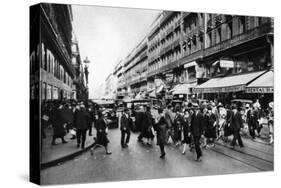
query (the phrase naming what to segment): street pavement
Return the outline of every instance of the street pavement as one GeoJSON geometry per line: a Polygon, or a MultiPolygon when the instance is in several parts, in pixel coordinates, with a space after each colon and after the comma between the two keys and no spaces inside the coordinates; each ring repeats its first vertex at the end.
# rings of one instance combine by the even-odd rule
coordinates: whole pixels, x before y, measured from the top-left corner
{"type": "Polygon", "coordinates": [[[227,144],[220,142],[213,148],[209,149],[203,149],[203,157],[201,162],[194,162],[195,153],[188,150],[183,156],[179,147],[172,145],[166,147],[166,159],[159,159],[160,154],[159,147],[154,143],[152,147],[147,146],[137,142],[137,138],[138,134],[132,134],[128,149],[123,149],[120,145],[120,129],[109,130],[109,136],[110,140],[109,147],[113,155],[105,155],[104,148],[98,148],[92,157],[88,151],[74,159],[54,167],[48,168],[41,171],[41,178],[42,184],[56,184],[85,183],[107,181],[135,180],[180,177],[197,176],[256,172],[273,170],[273,145],[268,145],[262,142],[256,142],[249,139],[244,139],[245,147],[231,150],[227,144]]]}
{"type": "MultiPolygon", "coordinates": [[[[43,163],[47,163],[60,158],[70,155],[80,150],[81,150],[81,148],[77,148],[77,139],[71,140],[72,135],[69,133],[66,134],[64,138],[68,143],[63,144],[60,138],[56,138],[56,145],[51,145],[52,140],[53,130],[52,128],[46,128],[45,131],[46,135],[46,139],[42,139],[42,145],[41,160],[41,164],[43,163]]],[[[88,136],[88,133],[87,135],[85,143],[85,147],[89,146],[94,142],[93,138],[95,134],[95,128],[92,129],[93,132],[93,136],[88,136]]]]}

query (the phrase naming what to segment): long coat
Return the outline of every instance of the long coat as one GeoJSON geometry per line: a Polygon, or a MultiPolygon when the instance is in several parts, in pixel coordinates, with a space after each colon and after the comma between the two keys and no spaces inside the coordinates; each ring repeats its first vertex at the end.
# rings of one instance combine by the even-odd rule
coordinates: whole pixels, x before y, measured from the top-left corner
{"type": "Polygon", "coordinates": [[[121,131],[126,130],[126,131],[130,130],[130,121],[129,117],[130,119],[129,115],[128,118],[124,113],[121,117],[121,124],[120,129],[121,131]]]}
{"type": "Polygon", "coordinates": [[[65,107],[61,110],[63,110],[63,118],[65,119],[66,123],[73,123],[73,114],[72,109],[70,109],[66,107],[65,107]]]}
{"type": "Polygon", "coordinates": [[[167,131],[168,125],[165,118],[162,116],[158,117],[160,118],[158,122],[157,124],[156,122],[155,128],[156,126],[157,138],[157,145],[164,144],[166,144],[167,140],[167,131]]]}
{"type": "Polygon", "coordinates": [[[184,121],[182,115],[178,114],[177,116],[176,114],[173,125],[174,131],[173,139],[176,141],[182,140],[181,139],[181,135],[182,127],[184,123],[184,121]]]}
{"type": "Polygon", "coordinates": [[[151,128],[152,126],[153,128],[153,118],[150,112],[146,111],[147,112],[144,112],[142,123],[142,128],[143,126],[142,132],[144,137],[147,138],[153,138],[153,134],[151,128]]]}
{"type": "Polygon", "coordinates": [[[203,123],[204,121],[203,116],[199,111],[197,115],[196,114],[196,113],[193,114],[191,120],[191,134],[194,136],[201,136],[203,132],[203,125],[204,127],[203,123]]]}
{"type": "Polygon", "coordinates": [[[109,138],[108,140],[106,130],[107,126],[104,119],[102,118],[101,118],[97,120],[96,123],[97,136],[96,139],[96,144],[101,144],[99,145],[107,146],[108,142],[109,144],[109,138]]]}
{"type": "Polygon", "coordinates": [[[90,121],[89,114],[86,110],[86,109],[81,108],[83,109],[76,110],[74,116],[74,126],[78,129],[83,129],[81,130],[88,129],[89,121],[90,121]]]}
{"type": "Polygon", "coordinates": [[[184,116],[183,121],[182,127],[183,135],[182,141],[185,143],[190,143],[191,139],[189,135],[190,131],[191,120],[191,116],[189,114],[188,118],[187,116],[184,116]]]}
{"type": "Polygon", "coordinates": [[[63,111],[63,109],[54,109],[53,113],[52,120],[54,135],[56,137],[60,137],[65,135],[66,134],[65,130],[64,125],[66,122],[64,118],[63,111]]]}

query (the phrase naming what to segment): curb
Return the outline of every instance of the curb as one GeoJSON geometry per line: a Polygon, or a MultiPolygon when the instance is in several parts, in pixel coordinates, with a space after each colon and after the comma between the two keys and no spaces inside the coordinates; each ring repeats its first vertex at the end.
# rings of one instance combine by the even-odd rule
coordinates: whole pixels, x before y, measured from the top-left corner
{"type": "Polygon", "coordinates": [[[58,165],[59,163],[63,163],[76,157],[84,153],[90,149],[90,148],[94,146],[95,143],[94,143],[81,150],[80,150],[71,154],[67,155],[51,161],[45,163],[41,163],[40,166],[40,170],[42,170],[58,165]]]}

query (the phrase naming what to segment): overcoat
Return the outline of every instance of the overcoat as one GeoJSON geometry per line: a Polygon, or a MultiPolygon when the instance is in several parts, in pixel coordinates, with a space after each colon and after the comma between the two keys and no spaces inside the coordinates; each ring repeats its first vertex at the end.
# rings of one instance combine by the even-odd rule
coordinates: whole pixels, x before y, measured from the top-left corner
{"type": "Polygon", "coordinates": [[[65,135],[66,134],[65,131],[64,125],[66,122],[64,118],[63,117],[63,109],[54,109],[52,118],[53,129],[54,133],[53,133],[55,137],[61,137],[65,135]]]}
{"type": "Polygon", "coordinates": [[[88,129],[89,121],[90,121],[89,114],[86,110],[87,109],[81,108],[83,109],[76,110],[74,116],[74,126],[78,129],[88,129]]]}

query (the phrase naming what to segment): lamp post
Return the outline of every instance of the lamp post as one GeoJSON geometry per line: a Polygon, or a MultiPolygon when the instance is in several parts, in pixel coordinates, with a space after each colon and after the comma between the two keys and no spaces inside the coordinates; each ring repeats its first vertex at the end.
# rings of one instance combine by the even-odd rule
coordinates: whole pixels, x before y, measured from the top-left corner
{"type": "Polygon", "coordinates": [[[89,97],[88,88],[88,80],[89,70],[88,70],[90,61],[87,56],[86,59],[83,61],[85,66],[84,68],[84,72],[86,81],[86,99],[90,98],[89,97]]]}

